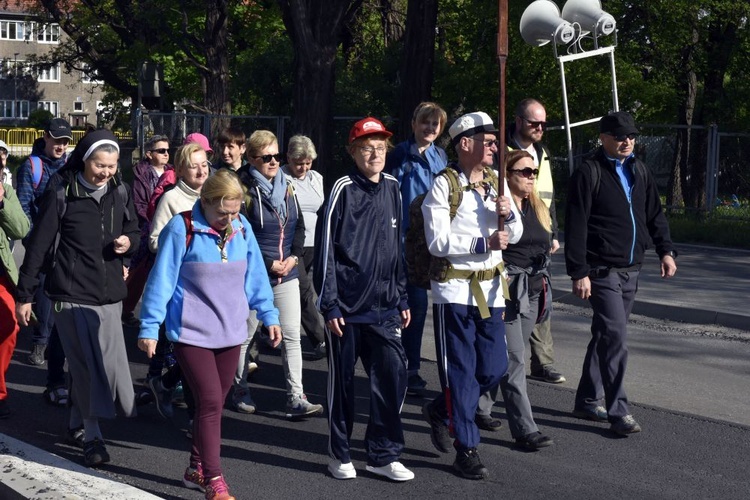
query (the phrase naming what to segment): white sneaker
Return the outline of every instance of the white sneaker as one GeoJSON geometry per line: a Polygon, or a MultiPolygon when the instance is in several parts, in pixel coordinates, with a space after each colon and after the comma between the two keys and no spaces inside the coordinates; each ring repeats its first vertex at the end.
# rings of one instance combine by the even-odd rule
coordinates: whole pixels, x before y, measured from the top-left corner
{"type": "Polygon", "coordinates": [[[338,460],[330,460],[328,464],[328,469],[332,476],[337,479],[343,480],[356,478],[356,470],[351,462],[347,463],[343,463],[338,460]]]}
{"type": "Polygon", "coordinates": [[[400,462],[396,461],[381,467],[376,467],[367,465],[366,470],[377,475],[383,476],[394,481],[407,481],[415,478],[415,474],[403,466],[400,462]]]}

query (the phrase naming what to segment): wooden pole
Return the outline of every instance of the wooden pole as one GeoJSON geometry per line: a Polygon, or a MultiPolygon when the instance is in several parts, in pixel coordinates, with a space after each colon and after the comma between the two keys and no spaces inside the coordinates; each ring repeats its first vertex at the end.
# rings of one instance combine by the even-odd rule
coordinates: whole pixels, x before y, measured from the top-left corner
{"type": "MultiPolygon", "coordinates": [[[[498,191],[500,195],[504,195],[505,162],[506,150],[506,130],[505,123],[506,111],[505,107],[506,101],[506,65],[509,47],[508,40],[508,0],[499,0],[498,11],[498,21],[497,54],[499,70],[499,95],[498,118],[499,143],[498,148],[498,191]]],[[[502,231],[504,228],[504,217],[498,214],[498,230],[502,231]]]]}

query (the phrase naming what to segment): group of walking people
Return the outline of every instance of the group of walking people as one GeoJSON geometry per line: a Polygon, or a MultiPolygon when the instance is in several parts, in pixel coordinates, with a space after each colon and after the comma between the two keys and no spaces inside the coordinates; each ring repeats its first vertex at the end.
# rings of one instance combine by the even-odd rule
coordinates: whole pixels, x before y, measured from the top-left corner
{"type": "MultiPolygon", "coordinates": [[[[52,399],[70,401],[67,441],[83,448],[84,463],[95,467],[110,461],[98,419],[135,415],[138,398],[131,381],[122,323],[139,326],[138,346],[151,359],[146,384],[162,417],[171,417],[174,392],[181,385],[191,421],[192,448],[182,483],[216,500],[232,499],[220,464],[221,416],[224,405],[243,414],[256,412],[247,377],[258,366],[259,344],[281,348],[286,392],[285,417],[298,420],[323,413],[323,405],[309,401],[304,390],[301,333],[303,327],[316,354],[328,357],[329,472],[335,479],[352,479],[358,475],[349,451],[355,415],[355,365],[360,359],[370,381],[369,417],[365,434],[366,470],[394,481],[412,480],[415,474],[400,462],[405,444],[400,412],[407,395],[424,396],[428,383],[419,375],[423,329],[431,297],[440,391],[422,407],[433,445],[442,453],[455,452],[454,468],[461,477],[480,480],[490,474],[479,458],[480,430],[497,431],[502,423],[491,414],[498,395],[503,396],[510,433],[519,447],[533,451],[552,445],[554,440],[536,426],[526,388],[527,359],[531,358],[530,376],[555,384],[566,380],[555,368],[550,328],[550,255],[559,248],[548,151],[539,144],[547,121],[542,103],[529,98],[516,107],[516,120],[508,135],[509,151],[498,151],[498,131],[486,112],[472,112],[455,119],[448,131],[454,163],[436,142],[447,125],[447,113],[434,102],[421,103],[412,115],[412,137],[393,148],[391,131],[371,116],[353,124],[346,148],[354,166],[325,195],[322,176],[310,168],[317,155],[309,137],[293,136],[284,155],[274,134],[260,129],[247,137],[233,127],[218,134],[216,164],[208,161],[213,151],[206,136],[191,133],[176,153],[175,167],[169,164],[169,138],[158,135],[149,141],[131,190],[118,174],[119,144],[112,132],[96,129],[82,138],[68,157],[64,150],[72,135],[60,119],[52,121],[43,139],[62,152],[55,170],[43,162],[44,185],[30,217],[23,217],[21,193],[35,192],[33,160],[17,174],[19,183],[31,183],[17,196],[8,184],[0,192],[0,304],[11,312],[0,336],[0,416],[9,416],[4,378],[19,326],[32,324],[34,298],[43,286],[69,369],[69,383],[51,382],[52,399]],[[426,248],[429,272],[418,281],[404,259],[412,230],[426,248]],[[4,242],[25,237],[26,255],[19,274],[4,250],[4,242]],[[140,299],[140,317],[131,315],[140,299]]],[[[579,195],[568,212],[586,228],[598,227],[599,194],[589,184],[609,185],[610,158],[636,219],[630,264],[591,250],[604,236],[593,232],[567,261],[576,293],[594,304],[593,337],[573,414],[581,418],[611,422],[613,432],[624,435],[641,430],[629,412],[622,387],[626,356],[624,330],[630,306],[618,313],[605,272],[631,287],[627,274],[637,272],[650,234],[662,259],[662,276],[673,276],[675,254],[650,173],[634,161],[631,141],[637,130],[628,114],[615,113],[602,118],[602,155],[596,181],[591,181],[593,164],[571,180],[571,193],[579,195]],[[585,263],[593,274],[590,283],[578,278],[585,263]]]]}

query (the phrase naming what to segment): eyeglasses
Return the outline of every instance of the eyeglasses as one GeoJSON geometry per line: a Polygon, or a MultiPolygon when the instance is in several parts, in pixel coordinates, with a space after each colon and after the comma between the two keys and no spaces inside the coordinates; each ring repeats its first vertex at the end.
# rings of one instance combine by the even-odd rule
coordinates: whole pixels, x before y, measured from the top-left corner
{"type": "Polygon", "coordinates": [[[375,151],[378,155],[382,155],[386,153],[387,149],[385,146],[380,146],[376,147],[370,146],[362,146],[358,148],[364,153],[364,154],[369,155],[373,154],[375,151]]]}
{"type": "Polygon", "coordinates": [[[617,142],[623,142],[627,139],[633,141],[638,137],[638,135],[634,133],[630,133],[632,134],[617,135],[613,134],[607,134],[614,138],[617,142]]]}
{"type": "Polygon", "coordinates": [[[280,162],[283,158],[283,154],[279,153],[275,154],[269,154],[257,156],[252,156],[253,159],[262,159],[263,163],[270,163],[272,159],[274,159],[278,162],[280,162]]]}
{"type": "Polygon", "coordinates": [[[536,128],[541,127],[542,131],[546,130],[547,126],[547,122],[545,121],[532,121],[523,116],[519,116],[522,120],[526,121],[532,128],[536,128]]]}
{"type": "Polygon", "coordinates": [[[509,169],[508,172],[513,172],[517,173],[523,177],[526,178],[530,178],[533,174],[533,176],[537,177],[539,173],[539,168],[533,169],[529,167],[527,167],[523,169],[509,169]]]}
{"type": "Polygon", "coordinates": [[[168,154],[169,151],[168,148],[161,148],[157,149],[153,149],[149,151],[153,153],[155,153],[153,152],[160,154],[168,154]]]}
{"type": "MultiPolygon", "coordinates": [[[[499,141],[494,139],[489,139],[491,140],[484,140],[482,141],[484,146],[487,147],[495,146],[497,147],[499,143],[499,141]]],[[[478,140],[471,137],[468,137],[468,139],[476,141],[478,141],[478,140]]]]}
{"type": "Polygon", "coordinates": [[[0,149],[0,156],[6,156],[8,155],[8,151],[4,149],[0,149]]]}

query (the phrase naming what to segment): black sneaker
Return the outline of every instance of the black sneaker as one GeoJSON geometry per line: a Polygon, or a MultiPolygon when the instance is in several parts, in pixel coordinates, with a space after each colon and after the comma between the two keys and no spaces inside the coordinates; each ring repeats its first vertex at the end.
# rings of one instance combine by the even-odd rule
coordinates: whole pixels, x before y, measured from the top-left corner
{"type": "Polygon", "coordinates": [[[172,403],[172,390],[164,387],[162,383],[162,376],[155,376],[147,379],[147,385],[152,393],[158,413],[165,419],[169,419],[173,418],[174,414],[172,403]]]}
{"type": "Polygon", "coordinates": [[[83,449],[85,446],[85,431],[83,427],[79,427],[74,429],[68,429],[66,433],[65,440],[66,443],[79,448],[83,449]]]}
{"type": "Polygon", "coordinates": [[[106,449],[104,442],[98,438],[95,438],[94,440],[84,443],[84,461],[86,466],[90,467],[94,467],[110,462],[110,457],[106,449]]]}
{"type": "Polygon", "coordinates": [[[475,414],[475,423],[479,429],[494,432],[498,431],[502,426],[502,422],[500,419],[494,418],[490,415],[475,414]]]}
{"type": "Polygon", "coordinates": [[[451,439],[448,427],[440,416],[432,409],[432,402],[426,402],[422,408],[422,413],[425,419],[430,426],[430,435],[433,446],[439,451],[443,453],[449,453],[452,447],[453,440],[451,439]]]}
{"type": "Polygon", "coordinates": [[[560,373],[551,365],[546,365],[540,370],[536,371],[532,371],[529,378],[549,383],[556,384],[562,383],[566,382],[566,378],[560,373]]]}
{"type": "Polygon", "coordinates": [[[453,465],[454,469],[460,473],[464,478],[478,480],[488,477],[489,473],[482,463],[477,452],[476,448],[471,448],[464,451],[458,451],[453,465]]]}
{"type": "Polygon", "coordinates": [[[5,419],[11,416],[11,410],[9,405],[6,399],[2,399],[1,401],[0,399],[0,419],[5,419]]]}
{"type": "Polygon", "coordinates": [[[29,365],[42,366],[45,362],[45,358],[46,344],[34,344],[30,353],[26,360],[29,365]]]}
{"type": "Polygon", "coordinates": [[[615,421],[611,423],[611,430],[617,434],[625,436],[626,435],[641,432],[641,427],[631,414],[620,418],[615,419],[615,421]]]}
{"type": "Polygon", "coordinates": [[[424,396],[424,392],[427,385],[427,382],[417,373],[408,376],[407,385],[407,394],[412,396],[416,396],[420,397],[424,396]]]}
{"type": "Polygon", "coordinates": [[[597,406],[589,408],[575,408],[572,413],[575,417],[582,419],[598,422],[608,422],[608,415],[607,411],[605,407],[600,405],[601,406],[597,406]]]}
{"type": "Polygon", "coordinates": [[[550,437],[545,435],[538,431],[536,432],[530,433],[520,438],[515,439],[517,446],[530,451],[534,451],[553,445],[554,441],[550,437]]]}

